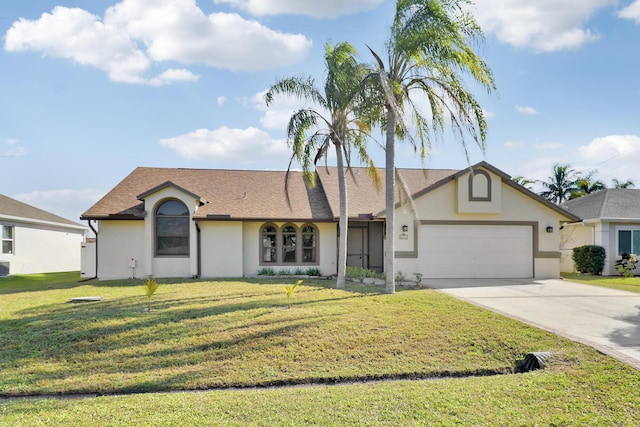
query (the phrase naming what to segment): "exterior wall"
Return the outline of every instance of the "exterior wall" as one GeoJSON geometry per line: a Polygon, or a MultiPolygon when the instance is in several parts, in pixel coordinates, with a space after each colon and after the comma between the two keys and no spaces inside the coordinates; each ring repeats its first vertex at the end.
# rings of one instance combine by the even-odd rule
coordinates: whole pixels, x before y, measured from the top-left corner
{"type": "Polygon", "coordinates": [[[243,251],[243,226],[242,222],[219,222],[203,221],[198,223],[200,228],[201,250],[201,277],[239,277],[243,276],[243,262],[244,258],[243,251]]]}
{"type": "MultiPolygon", "coordinates": [[[[260,269],[264,267],[272,267],[276,272],[280,270],[295,270],[297,267],[304,270],[310,267],[318,268],[321,274],[325,276],[337,274],[337,223],[312,223],[318,228],[318,265],[312,265],[304,264],[300,265],[292,264],[281,265],[260,265],[260,229],[267,222],[247,222],[243,224],[243,237],[242,241],[243,245],[244,260],[243,275],[250,277],[255,276],[260,269]]],[[[274,225],[281,227],[286,223],[283,222],[273,222],[274,225]]],[[[297,228],[306,223],[298,222],[293,223],[297,228]]]]}
{"type": "Polygon", "coordinates": [[[140,220],[131,221],[127,220],[109,221],[101,220],[98,226],[97,248],[98,256],[98,278],[108,280],[137,277],[146,277],[145,251],[144,221],[140,220]],[[129,267],[132,259],[135,260],[135,270],[129,267]]]}
{"type": "Polygon", "coordinates": [[[0,254],[0,262],[9,262],[9,274],[28,274],[73,271],[79,271],[81,266],[81,256],[80,245],[84,238],[85,229],[69,229],[43,224],[36,224],[25,222],[3,220],[0,224],[14,227],[14,254],[0,254]]]}
{"type": "Polygon", "coordinates": [[[582,223],[576,223],[574,224],[566,224],[560,232],[560,240],[561,262],[560,268],[561,272],[566,272],[573,273],[577,272],[575,268],[575,264],[572,258],[573,248],[585,245],[593,245],[595,228],[593,224],[589,225],[582,223]]]}
{"type": "Polygon", "coordinates": [[[453,223],[460,221],[470,224],[529,224],[533,227],[534,278],[559,278],[560,268],[559,235],[560,223],[565,219],[558,213],[511,187],[502,183],[499,176],[489,173],[491,180],[491,200],[469,202],[469,176],[465,174],[456,180],[437,188],[413,201],[419,216],[417,225],[409,208],[399,207],[396,212],[396,259],[396,269],[410,277],[414,272],[419,271],[419,258],[417,240],[418,223],[453,223]],[[408,225],[408,231],[404,233],[401,225],[408,225]],[[554,227],[551,233],[545,232],[548,226],[554,227]]]}

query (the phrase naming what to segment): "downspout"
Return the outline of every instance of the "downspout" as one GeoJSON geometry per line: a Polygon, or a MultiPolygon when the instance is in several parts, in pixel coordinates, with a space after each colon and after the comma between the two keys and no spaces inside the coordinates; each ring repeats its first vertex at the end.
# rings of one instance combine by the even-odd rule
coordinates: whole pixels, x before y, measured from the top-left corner
{"type": "Polygon", "coordinates": [[[98,231],[92,226],[91,221],[90,219],[87,220],[89,228],[93,231],[96,237],[95,244],[95,274],[93,277],[80,280],[80,282],[84,282],[99,278],[98,277],[98,259],[99,261],[98,254],[98,231]]]}
{"type": "Polygon", "coordinates": [[[200,278],[201,276],[201,230],[199,226],[198,221],[194,221],[197,232],[196,236],[197,254],[196,253],[197,259],[197,273],[196,278],[200,278]]]}

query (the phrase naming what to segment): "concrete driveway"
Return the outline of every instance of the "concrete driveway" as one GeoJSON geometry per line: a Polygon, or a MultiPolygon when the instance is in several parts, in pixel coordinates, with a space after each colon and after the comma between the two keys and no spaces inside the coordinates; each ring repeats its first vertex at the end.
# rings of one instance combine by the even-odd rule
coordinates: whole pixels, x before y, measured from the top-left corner
{"type": "Polygon", "coordinates": [[[422,284],[479,306],[494,311],[573,340],[591,346],[640,370],[640,294],[575,283],[559,279],[543,280],[521,279],[425,279],[422,284]]]}

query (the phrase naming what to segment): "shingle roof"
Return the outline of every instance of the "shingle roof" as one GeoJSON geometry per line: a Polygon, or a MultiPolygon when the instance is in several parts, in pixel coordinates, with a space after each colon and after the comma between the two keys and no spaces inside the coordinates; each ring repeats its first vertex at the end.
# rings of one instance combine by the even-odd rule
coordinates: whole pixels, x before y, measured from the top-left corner
{"type": "MultiPolygon", "coordinates": [[[[356,218],[361,214],[371,214],[375,216],[385,213],[385,194],[384,190],[385,180],[385,169],[378,169],[380,176],[380,188],[376,188],[375,184],[368,174],[366,168],[352,168],[352,173],[347,173],[347,194],[349,218],[356,218]]],[[[412,196],[433,185],[456,174],[458,170],[442,169],[397,169],[412,196]]],[[[336,167],[318,167],[318,174],[325,189],[336,189],[332,191],[327,191],[327,197],[331,210],[338,216],[339,210],[338,175],[336,167]]],[[[400,201],[398,190],[395,197],[396,204],[400,201]]],[[[396,186],[401,185],[397,181],[396,186]]]]}
{"type": "Polygon", "coordinates": [[[585,220],[594,219],[636,219],[640,222],[640,190],[636,189],[606,189],[565,202],[562,206],[563,208],[585,220]]]}
{"type": "Polygon", "coordinates": [[[83,227],[82,225],[43,210],[24,203],[6,196],[0,194],[0,218],[5,217],[21,218],[26,220],[30,220],[38,222],[47,222],[76,227],[83,227]]]}
{"type": "MultiPolygon", "coordinates": [[[[313,221],[332,221],[338,218],[339,210],[338,176],[336,167],[319,167],[317,171],[318,179],[315,187],[309,190],[304,183],[302,172],[289,172],[289,193],[291,208],[287,203],[284,187],[286,171],[265,171],[155,168],[140,167],[135,170],[81,216],[85,219],[96,219],[143,218],[144,210],[143,197],[166,186],[172,186],[199,199],[204,203],[197,211],[193,218],[202,219],[313,221]]],[[[353,168],[347,175],[349,218],[384,215],[385,205],[384,185],[385,169],[378,169],[380,176],[380,189],[376,187],[365,168],[353,168]]],[[[397,169],[398,173],[412,197],[417,197],[463,174],[467,170],[437,169],[397,169]]],[[[511,182],[509,176],[482,161],[473,167],[485,167],[496,173],[508,184],[573,220],[579,220],[568,212],[511,182]]],[[[396,204],[400,202],[399,190],[395,196],[396,204]]],[[[401,186],[397,179],[397,187],[401,186]]]]}
{"type": "Polygon", "coordinates": [[[203,219],[214,217],[227,217],[231,219],[266,219],[332,221],[333,217],[320,184],[311,189],[306,189],[301,172],[290,172],[289,193],[292,208],[288,206],[284,189],[285,171],[259,171],[157,168],[140,167],[135,170],[82,215],[83,219],[117,217],[143,218],[144,204],[137,198],[152,189],[170,183],[188,191],[207,202],[197,210],[194,218],[203,219]]]}

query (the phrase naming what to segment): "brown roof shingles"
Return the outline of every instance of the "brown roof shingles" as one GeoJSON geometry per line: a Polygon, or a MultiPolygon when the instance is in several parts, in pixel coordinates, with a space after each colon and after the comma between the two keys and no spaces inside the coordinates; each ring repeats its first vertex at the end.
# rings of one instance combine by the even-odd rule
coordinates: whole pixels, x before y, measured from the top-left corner
{"type": "Polygon", "coordinates": [[[173,184],[189,191],[207,202],[198,209],[194,218],[204,219],[208,216],[247,220],[300,220],[331,221],[333,217],[320,185],[308,190],[304,184],[301,172],[290,172],[289,183],[289,193],[291,209],[288,205],[284,189],[285,172],[277,171],[253,171],[156,168],[139,167],[135,170],[81,216],[86,219],[95,218],[106,218],[116,215],[124,217],[128,214],[141,218],[143,213],[143,204],[136,197],[168,181],[173,184]]]}

